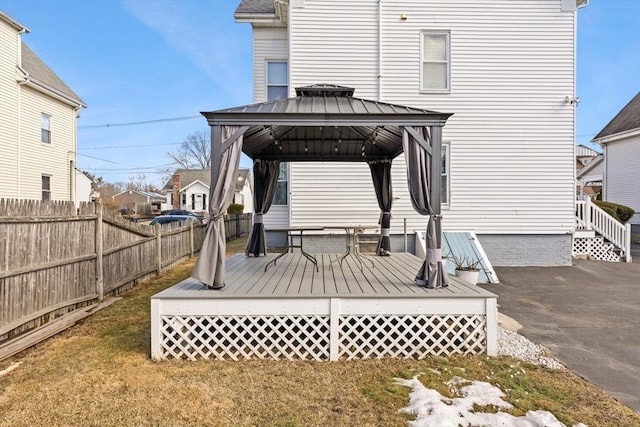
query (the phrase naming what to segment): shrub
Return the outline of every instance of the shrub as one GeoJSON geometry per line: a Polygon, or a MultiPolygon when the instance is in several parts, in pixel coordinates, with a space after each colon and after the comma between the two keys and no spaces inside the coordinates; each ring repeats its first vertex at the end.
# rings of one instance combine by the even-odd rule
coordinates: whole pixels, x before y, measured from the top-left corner
{"type": "Polygon", "coordinates": [[[234,214],[242,214],[244,210],[244,205],[242,204],[238,204],[232,203],[227,210],[227,214],[233,215],[234,214]]]}
{"type": "Polygon", "coordinates": [[[633,209],[627,206],[611,202],[596,200],[595,199],[594,203],[606,212],[615,218],[620,222],[624,224],[626,223],[634,216],[635,212],[633,209]]]}

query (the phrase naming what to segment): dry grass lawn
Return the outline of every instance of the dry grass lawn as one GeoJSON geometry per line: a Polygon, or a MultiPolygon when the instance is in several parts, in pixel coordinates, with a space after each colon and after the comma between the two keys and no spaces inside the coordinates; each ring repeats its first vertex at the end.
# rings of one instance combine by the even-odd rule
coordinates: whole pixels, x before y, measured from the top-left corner
{"type": "Polygon", "coordinates": [[[454,375],[498,384],[514,407],[513,414],[522,415],[529,410],[549,410],[568,426],[581,421],[590,426],[639,426],[640,416],[571,372],[540,368],[510,358],[470,357],[432,358],[420,361],[392,359],[348,362],[264,361],[204,361],[192,362],[177,360],[154,362],[150,360],[149,297],[188,276],[193,265],[193,260],[177,267],[167,274],[138,286],[121,300],[65,332],[0,364],[0,400],[0,426],[70,426],[132,426],[142,425],[165,426],[193,425],[226,426],[406,426],[411,417],[397,411],[408,403],[409,389],[393,384],[393,377],[410,377],[420,372],[422,382],[444,394],[451,394],[443,383],[454,375]]]}

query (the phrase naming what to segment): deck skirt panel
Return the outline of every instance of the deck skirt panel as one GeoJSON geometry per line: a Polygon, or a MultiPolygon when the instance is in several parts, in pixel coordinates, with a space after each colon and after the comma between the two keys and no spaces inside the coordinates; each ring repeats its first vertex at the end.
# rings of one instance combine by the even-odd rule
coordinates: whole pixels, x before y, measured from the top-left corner
{"type": "Polygon", "coordinates": [[[391,257],[371,257],[375,262],[373,267],[360,270],[351,261],[329,264],[340,254],[317,254],[320,270],[316,271],[300,254],[287,254],[265,272],[264,267],[269,258],[233,258],[234,262],[228,264],[230,278],[224,291],[212,291],[189,279],[152,296],[152,357],[157,360],[170,358],[240,360],[246,359],[331,360],[345,360],[390,357],[419,359],[434,355],[494,353],[496,345],[496,296],[478,287],[469,286],[452,278],[449,288],[432,290],[416,287],[412,280],[413,270],[422,260],[408,254],[395,254],[391,257]]]}

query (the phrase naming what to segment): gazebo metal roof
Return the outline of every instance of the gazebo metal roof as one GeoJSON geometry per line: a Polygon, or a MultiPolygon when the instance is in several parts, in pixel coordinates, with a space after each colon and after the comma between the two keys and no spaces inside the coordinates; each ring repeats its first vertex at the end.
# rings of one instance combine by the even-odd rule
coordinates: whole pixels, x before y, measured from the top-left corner
{"type": "Polygon", "coordinates": [[[450,114],[369,100],[353,97],[354,88],[328,84],[317,84],[296,89],[296,97],[202,113],[211,125],[231,125],[250,126],[244,134],[243,152],[253,159],[277,159],[281,161],[364,161],[391,159],[402,153],[402,133],[400,127],[413,126],[443,126],[450,114]]]}

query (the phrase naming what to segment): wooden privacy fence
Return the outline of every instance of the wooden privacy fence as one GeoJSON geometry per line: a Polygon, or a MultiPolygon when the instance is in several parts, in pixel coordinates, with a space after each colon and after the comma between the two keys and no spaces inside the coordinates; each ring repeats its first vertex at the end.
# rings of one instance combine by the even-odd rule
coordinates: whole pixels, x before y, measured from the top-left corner
{"type": "Polygon", "coordinates": [[[233,214],[231,215],[225,215],[224,219],[225,223],[225,229],[226,241],[228,241],[239,238],[249,233],[252,227],[252,214],[233,214]]]}
{"type": "Polygon", "coordinates": [[[164,269],[186,257],[193,256],[201,248],[206,226],[194,222],[169,224],[153,227],[131,223],[103,208],[100,204],[88,203],[76,208],[73,202],[53,202],[0,200],[0,345],[14,337],[76,310],[98,303],[106,295],[113,295],[133,285],[138,280],[152,274],[158,274],[164,269]]]}

